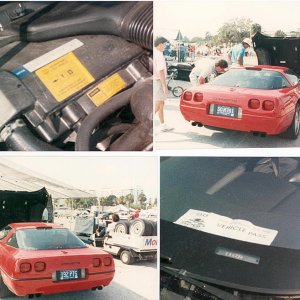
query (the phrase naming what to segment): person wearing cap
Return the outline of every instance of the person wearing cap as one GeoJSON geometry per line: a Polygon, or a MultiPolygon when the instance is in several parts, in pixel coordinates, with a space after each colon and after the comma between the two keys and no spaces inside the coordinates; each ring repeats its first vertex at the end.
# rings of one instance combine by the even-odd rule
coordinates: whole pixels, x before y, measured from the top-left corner
{"type": "Polygon", "coordinates": [[[217,72],[221,72],[223,73],[228,66],[228,64],[226,60],[222,59],[217,60],[213,60],[208,58],[204,58],[196,62],[194,67],[189,75],[190,81],[193,86],[197,86],[205,83],[209,81],[210,76],[217,72]]]}
{"type": "Polygon", "coordinates": [[[252,40],[249,38],[244,38],[244,39],[241,44],[233,46],[230,50],[228,54],[229,61],[231,61],[232,65],[236,65],[241,66],[243,65],[243,61],[245,54],[245,50],[250,47],[252,46],[252,40]]]}

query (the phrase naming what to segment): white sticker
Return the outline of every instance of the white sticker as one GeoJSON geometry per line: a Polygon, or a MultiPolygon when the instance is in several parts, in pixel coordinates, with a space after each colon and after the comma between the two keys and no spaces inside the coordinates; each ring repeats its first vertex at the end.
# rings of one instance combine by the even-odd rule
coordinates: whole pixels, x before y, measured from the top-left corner
{"type": "Polygon", "coordinates": [[[29,72],[32,72],[40,68],[61,57],[78,48],[82,46],[83,44],[82,42],[77,39],[74,39],[67,43],[66,43],[59,47],[35,59],[23,65],[29,72]]]}
{"type": "Polygon", "coordinates": [[[213,213],[191,209],[188,211],[175,222],[176,224],[212,234],[221,236],[237,240],[239,240],[257,244],[267,245],[271,245],[273,241],[278,233],[279,232],[275,230],[257,226],[248,221],[239,219],[234,219],[213,213]]]}

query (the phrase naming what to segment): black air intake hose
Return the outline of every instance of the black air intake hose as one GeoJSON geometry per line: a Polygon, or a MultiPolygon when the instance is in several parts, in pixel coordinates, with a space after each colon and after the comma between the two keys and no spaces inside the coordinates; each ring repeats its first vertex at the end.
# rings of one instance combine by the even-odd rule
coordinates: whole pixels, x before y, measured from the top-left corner
{"type": "Polygon", "coordinates": [[[153,125],[152,121],[153,115],[153,109],[152,90],[153,92],[152,78],[147,79],[147,80],[137,83],[134,87],[114,96],[106,102],[97,108],[83,120],[78,132],[75,146],[75,150],[80,151],[89,151],[93,146],[91,141],[91,137],[94,129],[106,119],[109,115],[130,103],[131,105],[132,111],[136,119],[137,124],[128,129],[112,146],[110,150],[117,151],[140,151],[146,148],[150,144],[152,143],[152,131],[153,125]]]}
{"type": "Polygon", "coordinates": [[[149,1],[139,1],[135,2],[127,1],[121,2],[59,2],[48,12],[36,19],[29,20],[22,24],[22,33],[24,41],[37,42],[61,38],[70,36],[86,34],[106,34],[119,36],[125,39],[133,42],[145,48],[149,49],[153,49],[153,2],[149,1]]]}
{"type": "Polygon", "coordinates": [[[98,107],[89,115],[84,119],[78,131],[75,146],[75,151],[89,151],[91,147],[91,139],[92,133],[95,128],[98,124],[102,122],[110,115],[119,109],[129,104],[130,102],[131,96],[134,88],[131,88],[114,96],[106,102],[98,107]]]}

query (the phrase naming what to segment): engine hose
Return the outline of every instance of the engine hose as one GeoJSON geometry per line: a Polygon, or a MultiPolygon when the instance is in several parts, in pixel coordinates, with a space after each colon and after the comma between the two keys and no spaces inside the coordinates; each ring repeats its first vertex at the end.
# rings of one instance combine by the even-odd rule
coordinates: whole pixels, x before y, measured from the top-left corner
{"type": "Polygon", "coordinates": [[[153,82],[151,77],[145,80],[137,83],[132,94],[130,102],[131,108],[136,120],[137,124],[135,127],[125,133],[113,143],[110,147],[110,151],[141,151],[145,149],[148,145],[152,143],[153,139],[153,102],[152,98],[153,90],[153,82]]]}
{"type": "Polygon", "coordinates": [[[95,132],[91,137],[90,146],[90,150],[93,150],[96,146],[96,144],[108,137],[111,136],[125,133],[126,131],[130,129],[134,126],[133,124],[123,123],[122,124],[114,125],[113,126],[104,128],[95,132]]]}
{"type": "Polygon", "coordinates": [[[25,123],[20,118],[15,121],[5,126],[1,133],[1,138],[5,141],[7,149],[14,151],[60,151],[60,149],[45,142],[35,137],[32,133],[27,127],[25,123]]]}
{"type": "Polygon", "coordinates": [[[98,107],[89,115],[82,121],[82,125],[79,128],[77,135],[75,146],[75,151],[90,151],[90,144],[91,138],[93,131],[99,123],[103,122],[107,117],[119,109],[129,104],[134,87],[127,90],[114,96],[106,102],[98,107]]]}
{"type": "Polygon", "coordinates": [[[122,23],[121,36],[126,39],[135,43],[145,48],[149,49],[153,49],[153,6],[151,2],[144,6],[137,6],[128,13],[124,19],[122,23]]]}
{"type": "Polygon", "coordinates": [[[33,21],[29,21],[26,26],[26,31],[23,35],[25,41],[34,42],[46,41],[71,36],[86,34],[104,34],[120,36],[129,41],[133,42],[142,47],[149,49],[153,48],[153,1],[120,1],[114,3],[108,4],[104,2],[59,2],[46,14],[33,21]]]}
{"type": "Polygon", "coordinates": [[[140,123],[130,130],[129,130],[125,133],[119,138],[110,146],[110,150],[113,151],[141,151],[145,149],[148,145],[152,143],[152,129],[153,125],[152,122],[147,122],[143,123],[140,123]]]}

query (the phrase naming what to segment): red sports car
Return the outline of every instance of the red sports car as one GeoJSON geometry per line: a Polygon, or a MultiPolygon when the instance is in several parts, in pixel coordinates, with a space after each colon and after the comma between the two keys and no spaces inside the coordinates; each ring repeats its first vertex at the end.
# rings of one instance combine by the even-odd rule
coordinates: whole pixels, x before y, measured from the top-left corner
{"type": "Polygon", "coordinates": [[[0,284],[0,298],[8,295],[10,291],[19,296],[29,296],[47,294],[90,289],[101,289],[112,281],[115,271],[113,257],[109,254],[95,247],[87,246],[69,230],[59,225],[42,223],[16,223],[8,225],[0,231],[0,269],[1,273],[0,284]]]}
{"type": "Polygon", "coordinates": [[[181,113],[187,121],[192,121],[192,125],[197,126],[203,126],[251,132],[264,135],[275,135],[286,132],[286,137],[293,139],[298,137],[300,126],[300,89],[298,76],[291,70],[285,67],[279,67],[263,65],[257,66],[249,66],[232,68],[209,83],[186,90],[181,97],[180,106],[181,113]]]}

